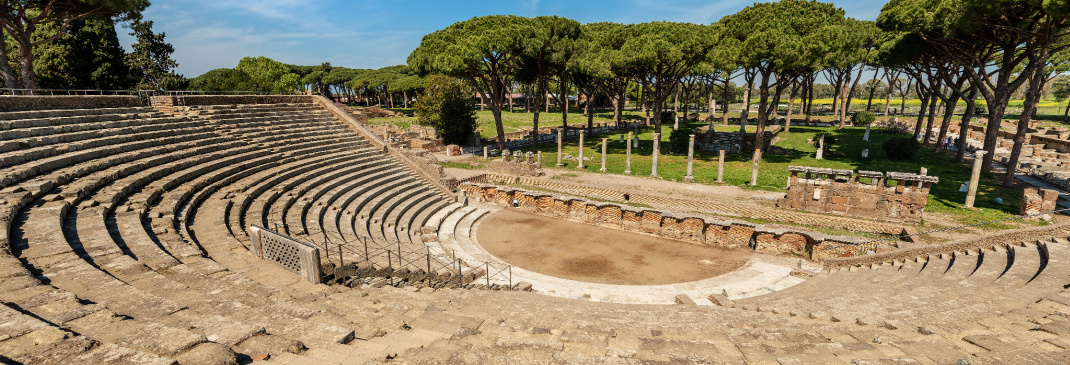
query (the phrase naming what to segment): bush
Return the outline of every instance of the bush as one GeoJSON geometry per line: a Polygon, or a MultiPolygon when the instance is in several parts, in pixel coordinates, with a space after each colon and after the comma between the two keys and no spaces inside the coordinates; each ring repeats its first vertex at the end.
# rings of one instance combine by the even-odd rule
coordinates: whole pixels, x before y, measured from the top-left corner
{"type": "Polygon", "coordinates": [[[474,111],[470,106],[470,88],[465,84],[451,77],[440,75],[434,75],[428,81],[423,92],[414,106],[418,124],[435,128],[442,136],[445,143],[462,145],[467,143],[469,138],[473,133],[477,125],[474,111]]]}
{"type": "Polygon", "coordinates": [[[691,113],[688,115],[688,119],[695,121],[699,120],[700,116],[699,113],[691,113]]]}
{"type": "Polygon", "coordinates": [[[690,136],[693,132],[691,129],[681,128],[671,132],[669,136],[669,144],[668,152],[675,155],[686,155],[688,150],[690,136]]]}
{"type": "Polygon", "coordinates": [[[827,151],[831,148],[830,147],[836,143],[836,137],[832,134],[828,132],[817,132],[812,138],[812,142],[814,146],[820,148],[820,140],[823,135],[825,137],[824,142],[824,150],[827,151]]]}
{"type": "Polygon", "coordinates": [[[863,126],[868,125],[874,121],[876,117],[872,112],[868,111],[863,111],[855,113],[853,116],[852,114],[851,120],[855,126],[863,126]]]}
{"type": "Polygon", "coordinates": [[[660,119],[662,123],[674,123],[675,121],[675,112],[673,111],[662,111],[660,114],[660,119]]]}
{"type": "Polygon", "coordinates": [[[898,161],[905,161],[912,160],[917,152],[920,148],[920,142],[911,137],[901,137],[899,138],[893,138],[886,141],[882,144],[882,148],[889,160],[898,161]]]}

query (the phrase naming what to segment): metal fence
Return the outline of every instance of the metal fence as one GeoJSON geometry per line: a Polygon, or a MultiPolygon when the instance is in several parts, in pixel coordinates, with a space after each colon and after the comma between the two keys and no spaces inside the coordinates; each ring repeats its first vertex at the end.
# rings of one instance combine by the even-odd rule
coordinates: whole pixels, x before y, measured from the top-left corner
{"type": "Polygon", "coordinates": [[[337,263],[339,268],[348,264],[360,264],[376,269],[421,271],[426,273],[447,274],[459,284],[465,284],[469,282],[480,283],[490,286],[494,284],[513,286],[512,265],[503,264],[458,257],[457,252],[443,247],[444,252],[432,252],[432,247],[425,244],[418,245],[397,240],[381,241],[362,235],[351,241],[323,231],[314,233],[310,232],[309,239],[326,253],[323,260],[337,263]]]}

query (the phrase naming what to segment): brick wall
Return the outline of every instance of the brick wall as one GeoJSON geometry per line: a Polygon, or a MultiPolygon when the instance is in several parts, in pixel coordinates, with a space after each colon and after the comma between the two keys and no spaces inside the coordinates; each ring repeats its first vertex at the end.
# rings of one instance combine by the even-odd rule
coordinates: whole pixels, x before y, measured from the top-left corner
{"type": "Polygon", "coordinates": [[[123,107],[142,107],[142,102],[138,97],[133,95],[115,96],[86,95],[76,96],[0,96],[0,111],[5,112],[14,111],[68,109],[118,108],[123,107]]]}
{"type": "Polygon", "coordinates": [[[863,217],[893,222],[920,222],[926,205],[931,184],[938,182],[938,178],[905,173],[890,172],[886,175],[878,172],[861,171],[857,176],[853,171],[793,166],[788,166],[793,175],[789,178],[787,194],[776,203],[778,207],[803,210],[820,213],[827,213],[863,217]],[[866,182],[859,181],[860,177],[870,180],[866,182]],[[888,182],[893,182],[893,186],[888,186],[888,182]]]}
{"type": "Polygon", "coordinates": [[[778,209],[771,209],[715,203],[707,200],[694,200],[647,194],[635,191],[625,191],[564,183],[549,179],[491,173],[485,173],[466,178],[460,181],[481,184],[493,184],[520,185],[545,189],[596,199],[632,203],[674,210],[717,212],[713,214],[764,220],[765,221],[799,225],[807,227],[822,227],[869,233],[899,235],[906,228],[898,224],[842,217],[803,213],[778,209]]]}
{"type": "Polygon", "coordinates": [[[775,228],[742,221],[668,212],[613,203],[597,202],[569,196],[524,190],[516,188],[464,182],[457,187],[472,199],[511,207],[515,201],[518,209],[538,214],[567,219],[604,227],[654,235],[696,244],[703,244],[729,248],[749,247],[759,251],[777,253],[789,253],[810,258],[816,246],[839,246],[860,241],[856,238],[831,236],[814,232],[775,228]]]}
{"type": "Polygon", "coordinates": [[[304,103],[314,103],[314,96],[308,95],[180,95],[167,95],[165,96],[153,96],[152,101],[153,105],[176,106],[221,105],[254,104],[304,103]]]}

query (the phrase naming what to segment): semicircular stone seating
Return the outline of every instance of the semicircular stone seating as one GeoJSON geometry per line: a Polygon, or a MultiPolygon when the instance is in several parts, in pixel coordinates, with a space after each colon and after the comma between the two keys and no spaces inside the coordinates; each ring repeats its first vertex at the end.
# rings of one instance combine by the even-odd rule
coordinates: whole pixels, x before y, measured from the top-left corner
{"type": "MultiPolygon", "coordinates": [[[[258,225],[325,246],[326,262],[339,259],[331,244],[365,242],[447,260],[448,250],[424,243],[425,234],[461,232],[484,213],[464,206],[395,156],[375,147],[380,142],[332,110],[321,97],[294,96],[269,98],[204,96],[183,99],[190,104],[156,109],[138,106],[136,99],[119,97],[100,107],[68,107],[45,98],[38,110],[0,112],[0,247],[0,362],[36,364],[87,363],[189,364],[247,362],[264,353],[268,364],[355,364],[391,360],[402,363],[617,363],[656,362],[740,363],[876,363],[893,362],[950,363],[965,361],[1065,363],[1070,331],[1066,241],[1061,236],[1029,244],[821,274],[787,290],[722,305],[629,305],[565,299],[525,292],[356,285],[352,286],[312,284],[249,253],[249,226],[258,225]]],[[[360,259],[347,251],[342,260],[360,259]]]]}

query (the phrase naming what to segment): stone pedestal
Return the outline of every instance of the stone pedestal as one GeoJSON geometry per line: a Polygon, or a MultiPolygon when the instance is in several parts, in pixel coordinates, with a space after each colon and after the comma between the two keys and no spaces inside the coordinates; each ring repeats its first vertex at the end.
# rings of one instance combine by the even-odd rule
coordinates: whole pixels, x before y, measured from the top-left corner
{"type": "Polygon", "coordinates": [[[578,159],[578,164],[577,169],[585,169],[584,160],[584,139],[585,133],[581,132],[579,135],[579,143],[578,148],[579,146],[578,159]]]}
{"type": "Polygon", "coordinates": [[[484,146],[483,149],[483,158],[484,160],[488,159],[489,155],[489,148],[486,146],[484,146]]]}
{"type": "Polygon", "coordinates": [[[599,171],[603,172],[607,172],[608,171],[606,167],[607,155],[607,143],[608,139],[604,138],[602,139],[601,160],[601,167],[599,171]]]}
{"type": "Polygon", "coordinates": [[[632,174],[631,166],[632,144],[632,132],[629,132],[628,137],[626,144],[626,170],[623,172],[626,174],[632,174]]]}
{"type": "Polygon", "coordinates": [[[564,132],[563,128],[557,128],[557,160],[556,167],[563,167],[562,159],[563,137],[563,132],[564,132]]]}
{"type": "Polygon", "coordinates": [[[821,135],[818,142],[818,147],[816,153],[816,159],[820,160],[823,159],[824,141],[824,135],[821,135]]]}
{"type": "Polygon", "coordinates": [[[660,133],[654,133],[653,136],[652,166],[650,177],[661,177],[657,173],[658,158],[660,147],[660,133]]]}
{"type": "Polygon", "coordinates": [[[723,177],[724,166],[725,158],[725,150],[721,149],[723,150],[719,150],[719,160],[718,165],[717,182],[724,182],[723,177]]]}
{"type": "Polygon", "coordinates": [[[973,169],[971,174],[971,178],[964,206],[966,208],[973,208],[977,190],[979,183],[979,176],[981,171],[983,156],[988,152],[981,150],[975,152],[973,169]]]}
{"type": "Polygon", "coordinates": [[[695,135],[691,134],[689,137],[689,144],[687,166],[686,174],[684,180],[687,182],[694,182],[693,173],[693,159],[694,149],[695,135]]]}

